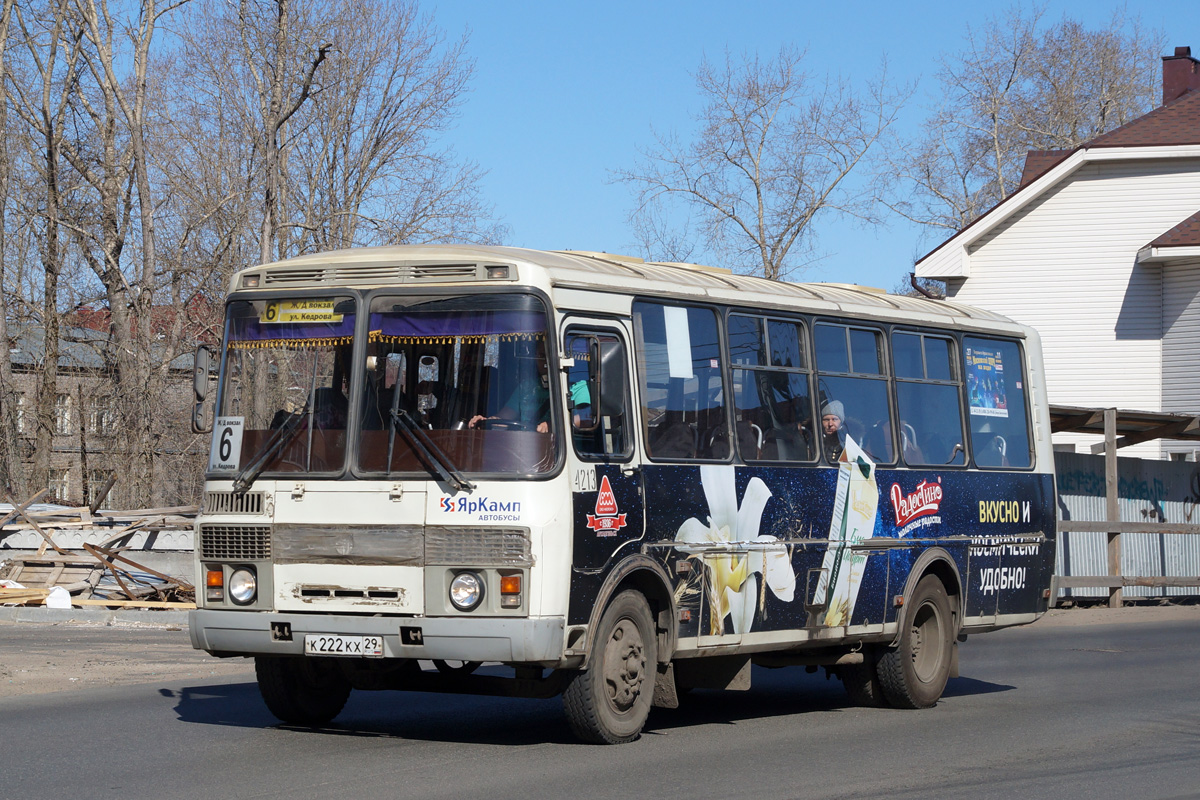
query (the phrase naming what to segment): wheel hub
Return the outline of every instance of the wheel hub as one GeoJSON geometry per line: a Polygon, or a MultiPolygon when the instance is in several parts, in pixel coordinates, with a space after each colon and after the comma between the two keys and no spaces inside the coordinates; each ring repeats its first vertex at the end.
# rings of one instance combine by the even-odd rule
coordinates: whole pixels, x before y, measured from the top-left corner
{"type": "Polygon", "coordinates": [[[931,603],[920,607],[914,616],[911,632],[911,652],[915,676],[925,683],[932,680],[941,659],[941,643],[940,639],[941,621],[937,608],[931,603]]]}
{"type": "Polygon", "coordinates": [[[609,644],[605,649],[604,668],[604,677],[608,690],[609,700],[618,711],[625,711],[632,707],[638,698],[645,675],[645,645],[638,627],[631,620],[623,619],[613,629],[609,644]]]}

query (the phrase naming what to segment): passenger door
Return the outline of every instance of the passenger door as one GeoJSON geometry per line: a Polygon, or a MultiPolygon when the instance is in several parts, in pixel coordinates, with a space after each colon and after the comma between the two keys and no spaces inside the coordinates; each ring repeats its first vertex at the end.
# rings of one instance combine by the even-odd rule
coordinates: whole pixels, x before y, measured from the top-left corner
{"type": "Polygon", "coordinates": [[[643,492],[636,425],[631,398],[632,377],[628,343],[630,339],[628,324],[571,318],[564,325],[562,358],[569,444],[567,461],[573,502],[574,570],[598,573],[626,543],[644,536],[643,492]]]}

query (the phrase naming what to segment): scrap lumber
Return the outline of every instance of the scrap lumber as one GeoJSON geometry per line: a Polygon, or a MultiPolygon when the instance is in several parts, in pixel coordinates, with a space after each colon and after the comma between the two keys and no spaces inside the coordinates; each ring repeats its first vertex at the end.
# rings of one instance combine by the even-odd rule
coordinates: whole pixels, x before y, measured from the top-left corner
{"type": "Polygon", "coordinates": [[[48,544],[57,552],[63,555],[67,555],[67,551],[63,550],[26,512],[24,508],[18,505],[13,499],[11,495],[5,494],[6,501],[13,506],[15,511],[32,526],[35,531],[45,540],[43,544],[39,549],[38,554],[41,555],[45,553],[45,545],[48,544]]]}
{"type": "Polygon", "coordinates": [[[110,600],[94,598],[88,599],[72,598],[72,604],[83,607],[93,606],[131,608],[164,609],[194,609],[198,606],[193,602],[161,601],[127,600],[110,600]]]}
{"type": "Polygon", "coordinates": [[[38,588],[8,588],[0,587],[0,605],[14,604],[19,605],[27,604],[33,602],[42,602],[50,593],[50,589],[38,588]]]}
{"type": "Polygon", "coordinates": [[[96,495],[92,502],[88,507],[89,515],[95,515],[104,499],[108,494],[115,482],[118,474],[113,470],[106,481],[96,495]]]}
{"type": "Polygon", "coordinates": [[[149,568],[121,554],[117,550],[107,549],[86,543],[83,547],[95,555],[99,552],[106,559],[115,559],[128,564],[138,570],[167,582],[178,581],[181,588],[194,589],[190,583],[149,568]]]}
{"type": "Polygon", "coordinates": [[[117,511],[99,512],[97,516],[126,518],[164,516],[195,516],[199,511],[199,507],[195,505],[179,506],[135,509],[117,511]]]}
{"type": "Polygon", "coordinates": [[[97,545],[97,547],[104,548],[132,533],[136,532],[140,528],[150,522],[150,518],[138,520],[121,528],[107,537],[97,545]]]}
{"type": "Polygon", "coordinates": [[[6,525],[18,516],[25,509],[32,505],[49,492],[47,488],[36,493],[19,506],[13,502],[10,496],[6,495],[9,504],[13,506],[13,511],[9,512],[0,522],[0,528],[6,525]]]}

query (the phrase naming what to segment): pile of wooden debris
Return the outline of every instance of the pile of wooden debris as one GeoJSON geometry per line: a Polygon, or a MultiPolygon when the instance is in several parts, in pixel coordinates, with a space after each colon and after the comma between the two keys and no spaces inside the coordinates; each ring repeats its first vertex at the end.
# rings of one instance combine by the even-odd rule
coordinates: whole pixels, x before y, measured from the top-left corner
{"type": "Polygon", "coordinates": [[[44,604],[57,586],[69,593],[72,606],[90,606],[152,608],[194,608],[194,587],[189,581],[154,570],[130,558],[125,543],[139,532],[190,529],[198,509],[194,506],[116,511],[99,511],[97,506],[76,508],[54,507],[36,512],[30,509],[48,492],[43,490],[19,505],[6,495],[11,512],[0,512],[0,536],[14,530],[33,531],[42,539],[35,555],[0,560],[0,604],[44,604]],[[106,535],[96,543],[82,543],[83,553],[69,551],[54,541],[54,533],[74,529],[103,529],[106,535]]]}

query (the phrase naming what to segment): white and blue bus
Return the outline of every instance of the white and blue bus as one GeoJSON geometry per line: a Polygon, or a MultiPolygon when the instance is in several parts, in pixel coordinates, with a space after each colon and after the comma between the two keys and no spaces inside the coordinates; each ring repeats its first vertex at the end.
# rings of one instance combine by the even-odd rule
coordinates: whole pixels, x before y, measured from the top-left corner
{"type": "MultiPolygon", "coordinates": [[[[987,310],[844,285],[778,283],[695,265],[656,263],[604,254],[474,246],[405,246],[322,253],[243,270],[232,278],[212,418],[212,445],[197,535],[198,606],[189,619],[194,646],[218,656],[254,656],[261,694],[276,717],[297,724],[323,724],[338,715],[352,690],[394,689],[562,697],[570,726],[584,740],[617,744],[637,738],[652,706],[675,707],[687,688],[748,689],[752,665],[824,667],[840,678],[855,703],[913,708],[933,706],[957,668],[957,646],[969,634],[1035,621],[1047,609],[1055,545],[1055,496],[1045,380],[1036,332],[987,310]]],[[[197,352],[197,428],[208,428],[209,350],[197,352]]]]}

